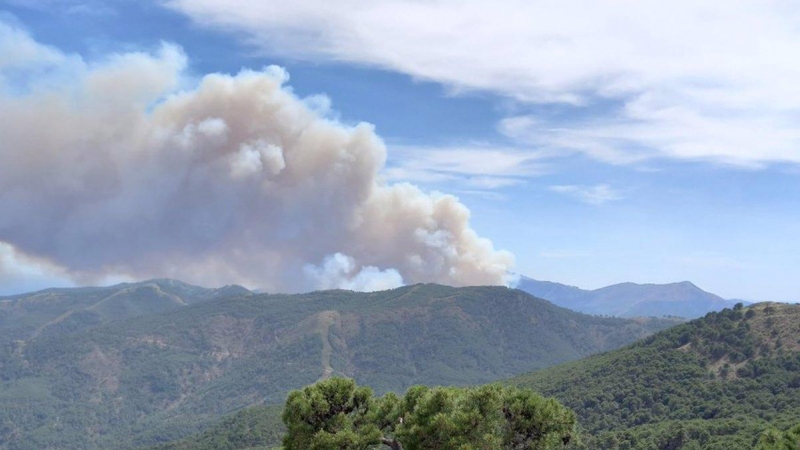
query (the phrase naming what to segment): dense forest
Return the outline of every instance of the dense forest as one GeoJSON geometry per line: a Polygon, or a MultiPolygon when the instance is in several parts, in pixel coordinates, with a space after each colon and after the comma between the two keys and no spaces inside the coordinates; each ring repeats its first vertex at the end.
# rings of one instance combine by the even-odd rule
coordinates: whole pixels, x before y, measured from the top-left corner
{"type": "Polygon", "coordinates": [[[512,384],[531,388],[559,399],[578,414],[584,448],[695,448],[712,449],[753,448],[762,431],[770,427],[785,429],[797,423],[800,412],[800,305],[759,304],[746,308],[739,305],[657,334],[625,348],[514,378],[512,384]]]}
{"type": "Polygon", "coordinates": [[[472,385],[490,382],[622,346],[679,322],[673,319],[626,319],[595,317],[569,311],[522,292],[501,287],[455,288],[437,285],[417,285],[369,294],[338,290],[296,295],[256,294],[236,286],[208,291],[168,279],[103,288],[55,289],[0,300],[0,446],[14,450],[50,448],[129,448],[171,441],[199,432],[247,406],[281,404],[289,391],[335,375],[354,378],[379,393],[403,392],[413,385],[472,385]]]}
{"type": "MultiPolygon", "coordinates": [[[[745,308],[740,305],[667,330],[624,348],[518,377],[509,381],[510,385],[528,387],[559,400],[577,415],[576,429],[564,448],[577,449],[622,449],[667,450],[727,449],[790,450],[800,448],[800,327],[800,305],[759,304],[745,308]]],[[[201,435],[176,444],[163,446],[162,450],[227,448],[232,450],[246,448],[233,444],[240,440],[241,421],[260,415],[261,438],[252,448],[277,448],[286,429],[278,419],[280,409],[259,407],[240,413],[245,419],[234,418],[201,435]],[[212,442],[225,442],[226,447],[213,447],[212,442]]]]}
{"type": "Polygon", "coordinates": [[[534,369],[507,382],[557,399],[576,414],[577,424],[568,446],[577,449],[748,448],[780,444],[800,417],[800,306],[781,304],[738,305],[687,323],[672,319],[624,319],[596,317],[575,313],[515,290],[488,287],[456,288],[434,285],[419,285],[369,294],[330,290],[300,295],[264,295],[233,287],[210,291],[166,279],[107,288],[47,291],[0,301],[0,407],[0,445],[7,449],[136,447],[154,445],[161,449],[216,448],[272,448],[280,444],[288,429],[280,416],[288,391],[335,377],[354,378],[380,395],[406,392],[411,385],[478,386],[534,369]]]}

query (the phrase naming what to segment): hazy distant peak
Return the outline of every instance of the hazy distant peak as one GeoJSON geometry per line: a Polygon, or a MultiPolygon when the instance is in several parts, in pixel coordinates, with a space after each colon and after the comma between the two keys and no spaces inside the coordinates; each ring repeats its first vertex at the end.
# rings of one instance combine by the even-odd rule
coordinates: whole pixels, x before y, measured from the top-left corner
{"type": "Polygon", "coordinates": [[[626,317],[645,316],[678,316],[688,318],[700,317],[708,312],[720,310],[734,303],[703,290],[690,281],[684,281],[662,284],[624,282],[592,290],[586,290],[576,287],[548,281],[540,281],[522,276],[518,288],[531,294],[551,301],[560,306],[590,314],[610,315],[626,317]]]}

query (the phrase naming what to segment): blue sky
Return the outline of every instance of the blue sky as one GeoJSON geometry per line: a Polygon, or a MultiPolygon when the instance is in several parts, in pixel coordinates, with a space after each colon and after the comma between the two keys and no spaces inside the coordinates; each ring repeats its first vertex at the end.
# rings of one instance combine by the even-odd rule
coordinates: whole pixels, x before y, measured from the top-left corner
{"type": "MultiPolygon", "coordinates": [[[[314,0],[298,6],[272,2],[226,2],[213,0],[160,2],[14,1],[0,3],[0,21],[41,45],[91,63],[125,52],[157,53],[164,42],[178,46],[188,62],[178,88],[193,86],[204,75],[279,65],[289,73],[288,85],[299,98],[322,94],[332,103],[323,115],[345,125],[370,122],[387,147],[388,161],[380,176],[390,183],[410,182],[424,190],[456,195],[471,212],[471,225],[479,235],[515,255],[514,271],[536,278],[593,288],[624,281],[661,283],[686,280],[727,298],[799,301],[800,232],[800,93],[795,82],[800,66],[793,54],[800,44],[800,9],[788,2],[709,2],[701,6],[681,1],[667,9],[653,1],[578,8],[577,3],[475,2],[468,7],[456,2],[345,2],[335,7],[314,0]]],[[[0,294],[47,285],[76,283],[71,266],[50,254],[9,241],[18,257],[7,256],[0,294]]],[[[21,89],[31,72],[5,73],[8,90],[21,89]]]]}

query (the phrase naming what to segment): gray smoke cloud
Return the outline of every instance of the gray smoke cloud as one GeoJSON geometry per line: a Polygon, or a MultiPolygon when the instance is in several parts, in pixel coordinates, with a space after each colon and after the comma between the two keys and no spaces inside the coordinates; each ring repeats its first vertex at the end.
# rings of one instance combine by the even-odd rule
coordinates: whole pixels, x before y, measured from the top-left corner
{"type": "Polygon", "coordinates": [[[48,262],[83,283],[111,276],[172,277],[207,285],[233,283],[284,291],[340,287],[364,290],[382,289],[405,283],[437,282],[455,285],[506,284],[514,256],[496,249],[469,226],[469,210],[453,196],[427,193],[408,183],[388,184],[381,176],[387,149],[368,123],[349,127],[330,118],[322,102],[296,97],[286,85],[289,76],[277,66],[233,75],[211,74],[194,81],[186,75],[186,57],[179,48],[166,44],[157,52],[116,54],[97,64],[38,44],[23,33],[0,23],[0,47],[9,53],[0,58],[0,241],[20,254],[48,262]]]}

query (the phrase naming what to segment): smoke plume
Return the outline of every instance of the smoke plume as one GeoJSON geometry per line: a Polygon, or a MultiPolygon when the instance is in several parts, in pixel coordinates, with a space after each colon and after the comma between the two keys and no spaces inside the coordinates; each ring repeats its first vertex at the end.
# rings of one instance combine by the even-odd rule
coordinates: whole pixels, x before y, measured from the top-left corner
{"type": "MultiPolygon", "coordinates": [[[[156,53],[118,53],[97,64],[39,45],[16,31],[15,40],[26,39],[23,56],[0,58],[0,242],[29,257],[47,260],[83,283],[110,276],[173,277],[206,285],[236,283],[273,290],[293,291],[337,287],[370,290],[406,283],[437,282],[455,285],[504,284],[514,258],[471,230],[468,209],[451,195],[427,194],[411,184],[387,184],[380,176],[387,155],[384,145],[369,123],[349,127],[329,118],[316,102],[299,98],[286,86],[288,75],[278,67],[229,75],[213,74],[191,81],[186,74],[186,58],[180,49],[166,44],[156,53]]],[[[13,31],[7,27],[0,31],[0,42],[13,31]]]]}

